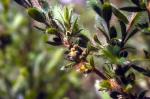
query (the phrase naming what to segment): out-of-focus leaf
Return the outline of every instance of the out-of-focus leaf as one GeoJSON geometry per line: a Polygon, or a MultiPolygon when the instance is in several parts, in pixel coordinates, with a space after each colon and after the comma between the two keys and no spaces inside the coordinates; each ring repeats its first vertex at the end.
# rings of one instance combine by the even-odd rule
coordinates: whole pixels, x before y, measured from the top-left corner
{"type": "Polygon", "coordinates": [[[39,22],[40,22],[44,23],[46,19],[46,18],[43,12],[39,10],[36,8],[28,8],[27,11],[30,17],[31,17],[35,20],[39,22]]]}
{"type": "Polygon", "coordinates": [[[114,6],[112,4],[112,10],[115,16],[120,20],[127,24],[129,23],[129,22],[126,16],[118,9],[114,6]]]}
{"type": "Polygon", "coordinates": [[[21,24],[23,20],[23,16],[21,14],[17,14],[15,17],[15,18],[12,23],[13,24],[9,24],[11,25],[10,28],[12,28],[14,30],[18,28],[21,24]]]}
{"type": "Polygon", "coordinates": [[[70,69],[77,63],[74,62],[72,62],[64,66],[62,66],[60,70],[65,70],[70,69]]]}
{"type": "Polygon", "coordinates": [[[22,75],[19,75],[15,83],[14,84],[12,89],[13,93],[16,93],[23,88],[25,88],[25,87],[27,83],[26,81],[28,80],[22,75]]]}
{"type": "Polygon", "coordinates": [[[5,11],[8,11],[10,3],[11,0],[0,0],[3,2],[1,2],[3,5],[5,11]]]}
{"type": "MultiPolygon", "coordinates": [[[[39,76],[41,67],[40,67],[42,62],[43,62],[46,57],[46,53],[42,52],[44,53],[39,54],[35,60],[34,69],[33,71],[35,76],[38,77],[39,76]]],[[[43,67],[42,66],[42,68],[43,68],[43,67]]]]}
{"type": "Polygon", "coordinates": [[[52,58],[46,66],[45,70],[47,71],[45,72],[48,72],[52,70],[56,65],[57,67],[57,65],[60,61],[61,60],[63,55],[64,49],[57,49],[55,53],[52,58]]]}
{"type": "Polygon", "coordinates": [[[111,98],[108,93],[108,92],[103,91],[101,95],[102,95],[102,99],[111,99],[111,98]]]}

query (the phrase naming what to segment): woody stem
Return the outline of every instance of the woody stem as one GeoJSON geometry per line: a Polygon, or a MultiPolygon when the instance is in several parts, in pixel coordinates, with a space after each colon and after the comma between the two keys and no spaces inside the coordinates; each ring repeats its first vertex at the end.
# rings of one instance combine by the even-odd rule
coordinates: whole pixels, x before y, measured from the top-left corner
{"type": "Polygon", "coordinates": [[[98,70],[99,69],[94,68],[93,71],[93,72],[103,79],[104,80],[108,79],[107,78],[103,73],[98,70]]]}

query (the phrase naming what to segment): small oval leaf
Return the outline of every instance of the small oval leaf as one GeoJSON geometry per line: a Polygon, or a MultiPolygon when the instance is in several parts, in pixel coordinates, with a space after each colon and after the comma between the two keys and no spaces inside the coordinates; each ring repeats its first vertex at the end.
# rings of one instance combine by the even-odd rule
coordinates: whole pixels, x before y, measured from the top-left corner
{"type": "Polygon", "coordinates": [[[44,23],[46,19],[46,18],[43,12],[38,10],[39,9],[33,8],[28,8],[27,11],[30,17],[31,17],[35,20],[39,22],[40,22],[44,23]]]}

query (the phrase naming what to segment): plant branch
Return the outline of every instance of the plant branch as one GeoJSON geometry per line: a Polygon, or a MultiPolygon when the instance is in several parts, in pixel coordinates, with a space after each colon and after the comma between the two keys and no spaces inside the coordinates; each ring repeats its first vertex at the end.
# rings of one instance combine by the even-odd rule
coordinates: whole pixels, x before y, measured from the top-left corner
{"type": "Polygon", "coordinates": [[[93,71],[93,72],[103,79],[103,80],[107,80],[107,78],[103,73],[98,70],[99,69],[94,68],[93,71]]]}

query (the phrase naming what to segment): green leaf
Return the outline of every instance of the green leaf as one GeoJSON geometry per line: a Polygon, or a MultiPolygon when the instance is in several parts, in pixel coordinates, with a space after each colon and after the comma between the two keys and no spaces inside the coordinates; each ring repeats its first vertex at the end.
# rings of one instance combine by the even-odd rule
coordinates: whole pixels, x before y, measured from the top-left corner
{"type": "Polygon", "coordinates": [[[100,16],[102,15],[102,10],[98,4],[97,0],[88,0],[90,5],[96,13],[100,16]]]}
{"type": "Polygon", "coordinates": [[[101,43],[98,38],[97,35],[94,35],[94,38],[93,38],[95,42],[101,45],[101,43]]]}
{"type": "Polygon", "coordinates": [[[124,41],[124,43],[126,43],[128,39],[135,35],[137,32],[138,34],[139,29],[135,26],[140,22],[138,21],[141,21],[143,15],[144,14],[140,12],[136,14],[135,15],[133,19],[132,18],[129,28],[133,30],[127,31],[131,33],[128,33],[124,41]]]}
{"type": "Polygon", "coordinates": [[[45,12],[48,12],[50,8],[49,9],[49,5],[47,1],[45,0],[40,0],[40,4],[45,12]]]}
{"type": "Polygon", "coordinates": [[[45,70],[46,72],[50,72],[54,67],[58,65],[62,58],[64,51],[64,49],[57,49],[54,54],[52,58],[46,66],[45,70]]]}
{"type": "Polygon", "coordinates": [[[43,12],[35,8],[28,8],[27,11],[30,17],[31,17],[35,20],[39,22],[40,22],[44,23],[46,20],[46,18],[43,12]]]}
{"type": "Polygon", "coordinates": [[[149,59],[147,58],[150,58],[150,52],[148,52],[148,51],[144,49],[143,52],[144,50],[145,58],[149,59]]]}
{"type": "Polygon", "coordinates": [[[135,65],[131,65],[132,68],[146,76],[150,77],[150,70],[146,70],[142,68],[135,65]]]}
{"type": "Polygon", "coordinates": [[[90,57],[90,65],[94,67],[95,66],[94,59],[93,57],[90,57]]]}
{"type": "Polygon", "coordinates": [[[108,80],[103,80],[100,84],[100,90],[106,90],[111,88],[111,86],[108,80]]]}
{"type": "Polygon", "coordinates": [[[102,28],[98,27],[97,27],[100,32],[106,37],[107,42],[109,42],[110,38],[108,35],[102,28]]]}
{"type": "Polygon", "coordinates": [[[110,29],[110,33],[109,31],[110,35],[110,38],[116,38],[117,36],[117,32],[115,27],[113,25],[110,29]]]}
{"type": "Polygon", "coordinates": [[[115,16],[120,20],[127,24],[129,23],[129,22],[126,16],[118,9],[114,6],[112,4],[112,10],[115,16]]]}
{"type": "MultiPolygon", "coordinates": [[[[22,6],[26,8],[31,6],[30,2],[28,2],[25,0],[14,0],[15,2],[22,6]]],[[[6,1],[8,0],[4,0],[2,1],[6,1]]]]}
{"type": "Polygon", "coordinates": [[[57,29],[53,28],[49,28],[47,29],[46,30],[47,35],[48,34],[52,34],[56,35],[58,33],[57,29]]]}
{"type": "Polygon", "coordinates": [[[119,9],[122,10],[130,12],[140,12],[145,11],[147,10],[139,7],[135,7],[134,6],[130,7],[123,7],[119,9]]]}
{"type": "Polygon", "coordinates": [[[102,9],[103,15],[103,17],[109,27],[109,22],[111,18],[112,14],[112,8],[110,4],[110,3],[107,2],[103,4],[103,9],[102,7],[103,11],[102,9]]]}
{"type": "Polygon", "coordinates": [[[68,30],[69,28],[70,30],[71,24],[72,12],[72,11],[71,7],[70,9],[66,7],[64,9],[64,16],[63,14],[64,23],[68,30]]]}
{"type": "Polygon", "coordinates": [[[71,62],[71,63],[66,64],[68,65],[62,66],[60,70],[64,70],[71,69],[76,63],[75,62],[71,62]]]}
{"type": "Polygon", "coordinates": [[[132,36],[134,36],[137,32],[138,34],[139,29],[135,28],[134,30],[129,33],[129,35],[127,35],[124,41],[125,44],[132,36]]]}
{"type": "Polygon", "coordinates": [[[132,2],[138,6],[140,5],[140,0],[131,0],[132,2]]]}
{"type": "Polygon", "coordinates": [[[126,30],[126,26],[124,22],[123,21],[119,21],[121,29],[122,36],[122,40],[123,42],[127,34],[126,30]]]}
{"type": "Polygon", "coordinates": [[[73,34],[78,32],[79,31],[78,22],[78,16],[74,21],[72,26],[72,30],[73,34]]]}
{"type": "Polygon", "coordinates": [[[89,43],[88,44],[87,46],[88,52],[93,51],[98,51],[98,48],[97,48],[91,45],[93,44],[89,43]]]}
{"type": "Polygon", "coordinates": [[[60,46],[62,44],[58,42],[48,41],[46,43],[51,45],[54,46],[60,46]]]}

